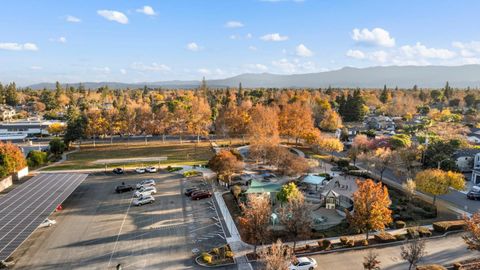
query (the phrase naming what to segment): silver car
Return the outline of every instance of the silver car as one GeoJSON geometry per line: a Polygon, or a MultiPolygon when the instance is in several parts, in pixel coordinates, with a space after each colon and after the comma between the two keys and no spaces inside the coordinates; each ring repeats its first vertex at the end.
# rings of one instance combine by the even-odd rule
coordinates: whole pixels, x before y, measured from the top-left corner
{"type": "Polygon", "coordinates": [[[147,187],[142,187],[134,193],[134,197],[140,197],[155,194],[157,191],[155,187],[153,186],[145,186],[147,187]]]}
{"type": "Polygon", "coordinates": [[[145,196],[137,198],[133,201],[133,205],[136,206],[140,206],[146,204],[153,203],[155,200],[153,196],[149,195],[145,196]]]}

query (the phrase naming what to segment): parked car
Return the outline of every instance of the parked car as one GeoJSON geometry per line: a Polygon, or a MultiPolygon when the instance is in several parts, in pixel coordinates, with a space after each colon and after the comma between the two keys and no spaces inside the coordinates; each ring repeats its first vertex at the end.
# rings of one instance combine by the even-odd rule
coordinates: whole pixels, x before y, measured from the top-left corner
{"type": "Polygon", "coordinates": [[[208,198],[209,198],[213,195],[209,192],[205,191],[196,191],[198,192],[193,192],[191,195],[191,199],[194,200],[198,200],[208,198]]]}
{"type": "Polygon", "coordinates": [[[139,189],[143,187],[151,186],[155,186],[155,180],[151,179],[145,179],[147,180],[142,180],[141,182],[136,184],[136,188],[139,189]]]}
{"type": "Polygon", "coordinates": [[[51,220],[47,218],[38,226],[38,228],[51,227],[51,226],[56,224],[56,221],[55,220],[51,220]]]}
{"type": "Polygon", "coordinates": [[[149,195],[145,196],[144,196],[134,199],[133,201],[133,205],[136,206],[140,206],[146,204],[153,203],[155,200],[153,196],[149,195]]]}
{"type": "Polygon", "coordinates": [[[120,193],[132,191],[134,190],[134,187],[130,185],[129,185],[121,184],[123,185],[116,186],[115,191],[118,193],[120,193]]]}
{"type": "Polygon", "coordinates": [[[142,195],[151,195],[156,193],[157,191],[155,187],[153,186],[146,186],[148,187],[143,187],[136,191],[135,190],[134,196],[137,197],[142,197],[142,195]]]}
{"type": "Polygon", "coordinates": [[[146,172],[145,168],[136,168],[135,171],[137,173],[142,174],[146,172]]]}
{"type": "Polygon", "coordinates": [[[200,189],[196,187],[192,187],[194,188],[189,188],[185,190],[184,194],[187,196],[191,196],[192,193],[198,191],[200,191],[200,189]]]}
{"type": "Polygon", "coordinates": [[[467,193],[467,198],[471,200],[480,200],[480,187],[478,186],[473,186],[471,190],[467,193]]]}
{"type": "Polygon", "coordinates": [[[153,173],[157,172],[157,168],[152,166],[148,167],[147,168],[146,166],[145,171],[149,173],[153,173]]]}
{"type": "Polygon", "coordinates": [[[113,173],[118,174],[123,174],[124,172],[125,171],[121,168],[115,168],[114,170],[113,168],[113,173]]]}
{"type": "Polygon", "coordinates": [[[295,260],[295,261],[290,264],[289,269],[290,270],[312,270],[316,268],[317,267],[317,263],[315,259],[307,257],[300,257],[296,259],[295,260]]]}

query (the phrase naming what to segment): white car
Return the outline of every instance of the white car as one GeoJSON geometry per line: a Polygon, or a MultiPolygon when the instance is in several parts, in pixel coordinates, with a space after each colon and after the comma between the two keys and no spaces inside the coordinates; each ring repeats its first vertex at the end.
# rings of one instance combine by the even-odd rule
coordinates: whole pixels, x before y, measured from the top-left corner
{"type": "Polygon", "coordinates": [[[143,187],[154,186],[156,185],[155,180],[151,179],[146,179],[148,180],[143,180],[139,183],[136,184],[136,188],[139,189],[143,187]]]}
{"type": "Polygon", "coordinates": [[[147,196],[154,194],[157,192],[156,188],[153,186],[146,186],[148,187],[143,187],[136,191],[135,190],[134,197],[138,197],[147,196]]]}
{"type": "Polygon", "coordinates": [[[152,166],[145,168],[146,172],[150,173],[154,173],[157,172],[157,168],[152,166]]]}
{"type": "Polygon", "coordinates": [[[47,218],[47,219],[44,220],[38,227],[38,228],[51,227],[51,226],[56,224],[56,221],[55,220],[51,220],[47,218]]]}
{"type": "Polygon", "coordinates": [[[142,174],[146,172],[145,168],[136,168],[135,171],[137,173],[142,174]]]}
{"type": "Polygon", "coordinates": [[[140,206],[146,204],[153,203],[155,200],[153,196],[149,195],[145,196],[137,198],[133,201],[133,205],[138,206],[140,206]]]}
{"type": "Polygon", "coordinates": [[[295,260],[295,261],[291,263],[288,269],[291,270],[312,270],[316,268],[317,267],[317,263],[315,259],[307,257],[300,257],[295,260]]]}

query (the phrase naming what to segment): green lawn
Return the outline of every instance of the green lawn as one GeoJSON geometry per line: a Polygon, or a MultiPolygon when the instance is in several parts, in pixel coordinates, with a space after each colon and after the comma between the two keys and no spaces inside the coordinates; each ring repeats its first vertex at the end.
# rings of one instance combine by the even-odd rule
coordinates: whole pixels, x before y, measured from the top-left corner
{"type": "MultiPolygon", "coordinates": [[[[208,143],[203,143],[195,144],[196,143],[171,144],[151,143],[147,145],[139,144],[103,146],[85,148],[77,152],[68,155],[67,161],[55,166],[45,168],[46,171],[59,170],[80,169],[99,168],[103,168],[105,165],[92,163],[100,159],[113,159],[166,156],[167,160],[160,163],[165,166],[183,164],[187,165],[200,164],[205,164],[214,155],[208,143]]],[[[143,163],[137,163],[125,164],[129,167],[135,167],[149,165],[158,165],[158,162],[147,162],[143,163]]],[[[123,164],[109,164],[108,167],[122,166],[123,164]]]]}

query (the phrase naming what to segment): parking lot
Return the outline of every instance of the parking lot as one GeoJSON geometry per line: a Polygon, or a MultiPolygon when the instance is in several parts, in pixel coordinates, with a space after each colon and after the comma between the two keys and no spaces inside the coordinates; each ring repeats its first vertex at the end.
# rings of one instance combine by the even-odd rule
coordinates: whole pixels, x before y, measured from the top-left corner
{"type": "MultiPolygon", "coordinates": [[[[57,224],[49,228],[38,229],[14,254],[15,264],[14,269],[115,269],[119,263],[123,269],[201,269],[194,263],[192,249],[205,250],[225,244],[225,235],[217,214],[216,204],[213,198],[192,201],[183,194],[184,189],[193,186],[208,189],[209,185],[203,182],[201,177],[186,179],[179,175],[166,173],[138,174],[128,173],[121,175],[116,175],[109,173],[97,173],[89,176],[64,203],[62,211],[53,214],[51,218],[56,220],[57,224]],[[129,192],[118,194],[114,192],[116,186],[123,182],[134,185],[144,179],[155,179],[157,191],[154,203],[141,206],[132,206],[133,193],[129,192]]],[[[222,268],[236,270],[236,266],[222,268]]]]}

